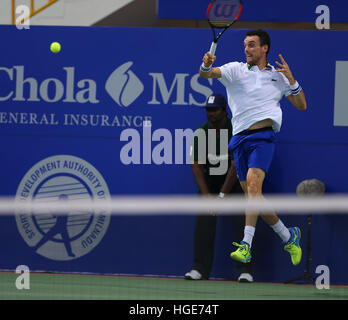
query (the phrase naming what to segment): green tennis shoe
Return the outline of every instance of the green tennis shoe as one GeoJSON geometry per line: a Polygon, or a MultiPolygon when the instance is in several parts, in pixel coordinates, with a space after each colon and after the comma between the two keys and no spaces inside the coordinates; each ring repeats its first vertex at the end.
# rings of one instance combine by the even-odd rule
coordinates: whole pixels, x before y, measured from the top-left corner
{"type": "Polygon", "coordinates": [[[242,241],[240,244],[233,242],[233,246],[234,245],[238,247],[238,249],[230,254],[230,257],[235,260],[244,263],[249,263],[251,260],[251,256],[250,247],[247,243],[242,241]]]}
{"type": "Polygon", "coordinates": [[[299,228],[297,227],[293,227],[289,229],[291,235],[289,241],[285,244],[284,249],[284,250],[288,251],[291,257],[292,265],[296,266],[300,263],[302,256],[302,250],[300,246],[301,232],[299,228]]]}

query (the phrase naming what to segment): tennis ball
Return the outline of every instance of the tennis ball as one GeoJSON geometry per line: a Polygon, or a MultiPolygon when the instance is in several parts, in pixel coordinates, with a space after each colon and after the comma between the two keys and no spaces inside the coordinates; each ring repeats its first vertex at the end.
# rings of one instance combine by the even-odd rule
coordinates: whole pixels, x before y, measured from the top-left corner
{"type": "Polygon", "coordinates": [[[59,42],[53,42],[52,44],[51,42],[50,50],[54,53],[59,53],[61,49],[61,46],[59,42]]]}

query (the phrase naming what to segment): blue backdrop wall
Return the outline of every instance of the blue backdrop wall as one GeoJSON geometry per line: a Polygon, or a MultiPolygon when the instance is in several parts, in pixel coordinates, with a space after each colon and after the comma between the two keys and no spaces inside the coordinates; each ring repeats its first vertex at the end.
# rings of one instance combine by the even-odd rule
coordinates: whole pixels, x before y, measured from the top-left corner
{"type": "MultiPolygon", "coordinates": [[[[187,136],[205,120],[203,105],[207,96],[213,91],[224,93],[224,88],[219,82],[200,79],[197,74],[204,52],[209,49],[211,38],[210,30],[177,29],[61,27],[33,27],[29,30],[19,30],[11,26],[1,26],[0,31],[8,46],[0,52],[0,83],[1,195],[15,195],[19,201],[53,201],[64,193],[71,199],[85,198],[102,199],[113,195],[140,194],[195,194],[196,190],[190,167],[179,155],[186,152],[185,139],[179,139],[186,132],[187,136]],[[62,51],[58,54],[50,53],[49,46],[53,40],[62,43],[62,51]]],[[[16,217],[0,217],[0,268],[14,270],[18,264],[26,264],[33,270],[181,276],[192,266],[194,216],[140,217],[110,217],[103,212],[75,212],[67,221],[58,223],[51,211],[44,218],[19,212],[16,217]],[[63,224],[68,233],[61,232],[63,224]]],[[[336,31],[271,31],[272,47],[269,59],[272,65],[281,52],[307,94],[308,111],[300,112],[282,99],[283,127],[277,138],[276,154],[265,187],[267,193],[295,193],[297,184],[305,179],[316,178],[324,181],[328,193],[348,192],[344,167],[348,160],[348,129],[344,124],[345,90],[335,88],[337,74],[336,61],[343,70],[348,62],[348,33],[336,31]],[[343,114],[340,125],[334,125],[335,114],[343,114]]],[[[345,230],[348,218],[342,215],[313,217],[313,258],[311,272],[320,264],[330,266],[332,283],[348,283],[346,274],[347,264],[348,238],[345,230]]],[[[283,281],[303,273],[305,258],[297,268],[293,267],[277,236],[261,220],[257,228],[255,246],[256,254],[255,279],[259,281],[283,281]]],[[[234,240],[232,217],[219,217],[216,244],[216,257],[212,277],[236,279],[235,265],[228,256],[234,240]]],[[[231,30],[221,39],[217,52],[217,66],[233,60],[244,61],[242,43],[246,30],[231,30]]],[[[303,244],[307,243],[306,216],[288,216],[283,218],[287,225],[299,225],[303,231],[303,244]]],[[[340,74],[340,88],[348,82],[340,74]]]]}

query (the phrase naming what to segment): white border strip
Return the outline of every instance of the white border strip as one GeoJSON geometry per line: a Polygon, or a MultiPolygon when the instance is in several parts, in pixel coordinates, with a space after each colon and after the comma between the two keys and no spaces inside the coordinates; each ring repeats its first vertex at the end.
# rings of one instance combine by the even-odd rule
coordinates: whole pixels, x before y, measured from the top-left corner
{"type": "Polygon", "coordinates": [[[0,215],[25,214],[72,214],[76,211],[86,211],[98,214],[131,215],[170,215],[177,214],[181,215],[198,214],[242,214],[246,211],[259,212],[275,212],[278,214],[302,214],[309,213],[314,214],[333,213],[348,213],[348,195],[341,195],[335,195],[298,197],[294,195],[268,196],[266,200],[258,198],[259,199],[248,200],[243,196],[230,196],[223,199],[218,199],[214,197],[190,196],[121,196],[113,197],[109,200],[83,201],[77,200],[73,200],[65,202],[54,202],[52,203],[14,199],[14,198],[0,198],[0,215]]]}

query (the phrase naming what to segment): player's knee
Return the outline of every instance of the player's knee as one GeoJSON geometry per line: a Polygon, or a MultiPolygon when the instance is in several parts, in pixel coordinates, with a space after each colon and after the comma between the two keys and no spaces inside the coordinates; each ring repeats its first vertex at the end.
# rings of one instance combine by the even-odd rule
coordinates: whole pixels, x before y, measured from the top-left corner
{"type": "Polygon", "coordinates": [[[257,179],[250,179],[250,181],[248,181],[247,188],[247,194],[250,196],[256,196],[261,195],[261,186],[257,179]]]}
{"type": "Polygon", "coordinates": [[[252,197],[254,196],[258,196],[262,194],[262,179],[261,179],[256,175],[251,175],[248,177],[247,184],[247,194],[252,197]]]}
{"type": "Polygon", "coordinates": [[[260,196],[262,193],[262,187],[264,176],[264,172],[260,169],[254,168],[250,168],[248,172],[247,179],[247,192],[249,196],[260,196]]]}

